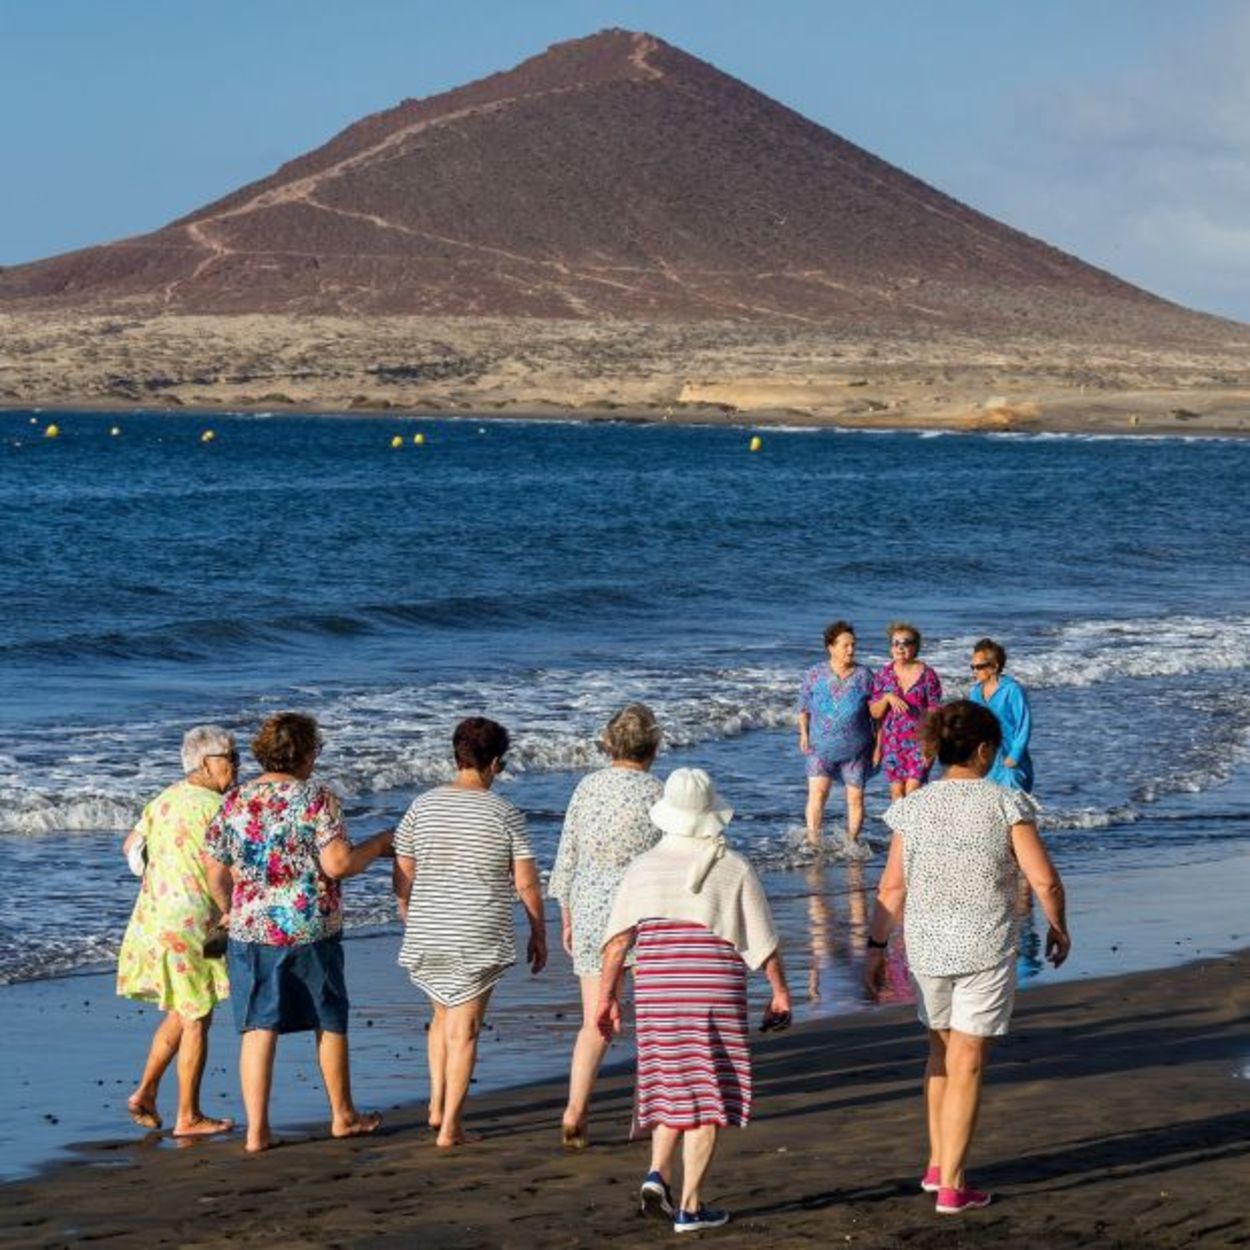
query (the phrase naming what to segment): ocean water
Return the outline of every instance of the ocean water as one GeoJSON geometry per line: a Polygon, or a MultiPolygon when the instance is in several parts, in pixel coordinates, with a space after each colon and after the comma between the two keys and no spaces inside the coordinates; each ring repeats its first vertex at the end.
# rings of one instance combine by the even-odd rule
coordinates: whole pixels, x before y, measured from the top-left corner
{"type": "MultiPolygon", "coordinates": [[[[1077,947],[1064,976],[1154,966],[1244,944],[1250,873],[1250,525],[1246,518],[1250,441],[763,431],[763,450],[749,453],[750,429],[458,419],[0,412],[0,890],[0,985],[6,1070],[18,1074],[3,1115],[23,1132],[0,1136],[0,1174],[118,1123],[152,1014],[113,999],[107,975],[136,893],[118,846],[143,804],[179,774],[179,738],[190,724],[216,720],[247,739],[268,712],[295,707],[318,715],[328,742],[318,773],[342,792],[354,836],[393,824],[418,790],[449,775],[450,731],[464,714],[492,714],[514,733],[503,790],[527,812],[542,868],[551,867],[564,806],[610,713],[634,698],[654,705],[668,733],[658,772],[684,763],[708,767],[737,812],[730,836],[761,867],[782,928],[799,1017],[857,1007],[856,963],[885,842],[883,782],[869,788],[868,863],[810,856],[800,845],[805,784],[793,726],[799,676],[822,657],[821,629],[836,616],[857,624],[862,660],[884,662],[886,623],[898,616],[916,623],[950,695],[966,690],[970,642],[986,633],[1003,641],[1035,707],[1034,753],[1045,836],[1069,886],[1077,947]],[[78,1066],[50,1075],[27,1034],[51,1028],[78,1066]]],[[[367,970],[353,1059],[366,1099],[403,1100],[420,1094],[422,1000],[392,965],[396,928],[385,870],[347,883],[353,967],[367,970]]],[[[544,978],[514,973],[495,994],[480,1087],[559,1071],[576,1021],[572,976],[558,951],[544,978]]],[[[316,1118],[323,1105],[306,1055],[301,1070],[278,1065],[280,1114],[316,1118]]],[[[218,1040],[213,1099],[233,1099],[228,1040],[218,1040]]],[[[1026,922],[1022,973],[1037,974],[1040,926],[1035,914],[1026,922]]]]}
{"type": "MultiPolygon", "coordinates": [[[[661,771],[681,762],[710,767],[738,811],[732,836],[760,865],[805,894],[796,839],[805,788],[792,727],[798,675],[820,657],[823,623],[839,615],[857,624],[862,659],[882,663],[887,621],[903,615],[925,632],[924,653],[954,695],[966,689],[969,643],[984,633],[1002,640],[1035,705],[1038,788],[1051,847],[1061,865],[1115,869],[1235,854],[1249,839],[1250,685],[1247,681],[1250,443],[1222,440],[878,434],[765,430],[763,451],[749,454],[747,429],[401,418],[15,412],[0,414],[0,708],[0,881],[17,905],[0,918],[0,983],[98,967],[114,954],[135,892],[115,847],[145,802],[178,773],[179,735],[190,723],[220,721],[246,739],[266,713],[291,706],[316,713],[328,740],[320,772],[343,792],[353,829],[363,834],[393,821],[418,789],[449,775],[449,732],[463,714],[490,713],[514,732],[506,791],[529,812],[543,867],[550,866],[564,804],[581,771],[597,763],[595,736],[610,713],[631,698],[651,702],[669,734],[661,771]]],[[[350,889],[351,924],[364,928],[394,919],[380,873],[350,889]]],[[[870,813],[884,807],[882,785],[870,792],[870,813]]],[[[885,830],[872,818],[868,837],[881,846],[885,830]]]]}

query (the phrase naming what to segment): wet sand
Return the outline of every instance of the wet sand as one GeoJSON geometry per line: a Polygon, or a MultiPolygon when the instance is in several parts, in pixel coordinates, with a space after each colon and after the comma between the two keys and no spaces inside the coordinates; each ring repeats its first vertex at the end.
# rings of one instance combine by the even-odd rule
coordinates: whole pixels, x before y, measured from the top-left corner
{"type": "MultiPolygon", "coordinates": [[[[896,1007],[803,1025],[756,1048],[757,1118],[748,1129],[725,1134],[707,1196],[735,1212],[733,1224],[711,1236],[720,1245],[909,1247],[1230,1246],[1250,1244],[1250,951],[1171,970],[1051,985],[1021,996],[1013,1033],[994,1053],[970,1175],[997,1195],[991,1209],[952,1219],[937,1218],[914,1184],[925,1159],[918,1092],[925,1043],[909,1007],[896,1007]]],[[[435,1150],[418,1105],[393,1112],[375,1138],[345,1142],[302,1137],[263,1157],[244,1157],[239,1137],[169,1151],[131,1139],[84,1147],[78,1162],[3,1188],[0,1245],[55,1246],[100,1241],[112,1246],[312,1246],[565,1247],[668,1242],[672,1228],[635,1215],[636,1187],[646,1166],[646,1145],[627,1142],[632,1076],[618,1068],[601,1083],[589,1151],[565,1154],[557,1144],[562,1085],[532,1086],[474,1099],[470,1124],[485,1140],[447,1156],[435,1150]]]]}

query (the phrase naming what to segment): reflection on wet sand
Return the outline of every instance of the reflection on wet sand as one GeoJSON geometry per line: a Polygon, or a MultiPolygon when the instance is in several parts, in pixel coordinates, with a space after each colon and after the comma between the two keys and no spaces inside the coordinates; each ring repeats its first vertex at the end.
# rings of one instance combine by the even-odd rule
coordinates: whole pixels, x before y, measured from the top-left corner
{"type": "Polygon", "coordinates": [[[822,998],[822,983],[828,985],[835,968],[841,963],[844,973],[852,978],[857,977],[867,931],[868,903],[862,862],[855,861],[834,865],[822,860],[811,864],[803,871],[807,889],[808,935],[810,947],[810,965],[808,979],[809,1000],[815,1002],[822,998]],[[839,926],[835,899],[845,896],[847,913],[845,926],[839,926]]]}

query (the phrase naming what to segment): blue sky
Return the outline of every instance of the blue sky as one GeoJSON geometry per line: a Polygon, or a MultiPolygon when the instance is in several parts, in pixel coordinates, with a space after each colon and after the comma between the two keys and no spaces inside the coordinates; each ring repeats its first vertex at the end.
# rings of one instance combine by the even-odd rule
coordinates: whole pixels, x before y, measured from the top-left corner
{"type": "Polygon", "coordinates": [[[613,25],[648,30],[721,68],[969,204],[1178,302],[1250,321],[1250,3],[1228,0],[746,0],[464,0],[451,5],[420,0],[290,0],[0,0],[0,157],[6,177],[0,201],[0,264],[11,264],[155,228],[319,144],[362,115],[506,68],[552,43],[613,25]]]}

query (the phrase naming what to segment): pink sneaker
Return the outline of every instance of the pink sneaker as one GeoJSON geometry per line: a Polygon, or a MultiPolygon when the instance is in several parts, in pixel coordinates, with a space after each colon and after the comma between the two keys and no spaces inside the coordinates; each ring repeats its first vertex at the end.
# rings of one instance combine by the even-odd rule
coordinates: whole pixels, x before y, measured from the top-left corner
{"type": "Polygon", "coordinates": [[[935,1166],[927,1168],[920,1182],[920,1188],[927,1193],[936,1193],[941,1189],[940,1180],[940,1168],[935,1166]]]}
{"type": "Polygon", "coordinates": [[[983,1208],[991,1204],[991,1196],[987,1193],[970,1188],[958,1189],[942,1187],[938,1191],[935,1209],[937,1213],[947,1215],[960,1214],[968,1210],[983,1208]]]}

